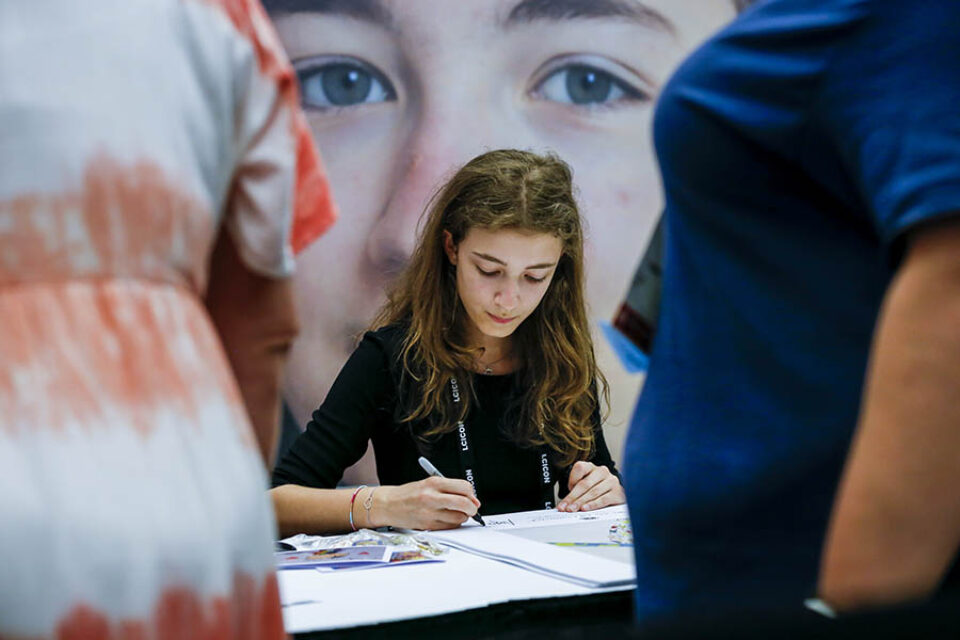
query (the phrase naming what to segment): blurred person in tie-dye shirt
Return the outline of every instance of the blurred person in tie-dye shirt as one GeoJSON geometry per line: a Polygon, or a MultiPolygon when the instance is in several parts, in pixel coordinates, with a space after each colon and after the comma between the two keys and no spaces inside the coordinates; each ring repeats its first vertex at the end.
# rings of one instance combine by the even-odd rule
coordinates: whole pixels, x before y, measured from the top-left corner
{"type": "Polygon", "coordinates": [[[293,73],[257,0],[36,1],[25,3],[0,1],[0,99],[0,358],[0,638],[122,638],[276,638],[284,636],[269,540],[275,528],[264,487],[275,435],[280,370],[297,327],[289,281],[295,252],[319,235],[334,219],[325,177],[300,109],[293,73]]]}

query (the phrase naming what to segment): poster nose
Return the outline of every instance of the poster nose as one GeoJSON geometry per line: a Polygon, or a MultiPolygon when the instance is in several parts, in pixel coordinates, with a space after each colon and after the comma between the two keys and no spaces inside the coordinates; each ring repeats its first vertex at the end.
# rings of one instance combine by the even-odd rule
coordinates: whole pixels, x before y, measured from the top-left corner
{"type": "MultiPolygon", "coordinates": [[[[391,276],[400,272],[408,263],[416,244],[419,228],[426,216],[425,207],[440,187],[456,170],[470,159],[474,150],[470,142],[458,141],[445,142],[434,128],[435,135],[417,135],[410,149],[402,154],[397,168],[392,174],[393,184],[379,217],[374,224],[367,242],[367,254],[370,261],[377,270],[391,276]]],[[[457,137],[448,131],[446,138],[457,137]]]]}

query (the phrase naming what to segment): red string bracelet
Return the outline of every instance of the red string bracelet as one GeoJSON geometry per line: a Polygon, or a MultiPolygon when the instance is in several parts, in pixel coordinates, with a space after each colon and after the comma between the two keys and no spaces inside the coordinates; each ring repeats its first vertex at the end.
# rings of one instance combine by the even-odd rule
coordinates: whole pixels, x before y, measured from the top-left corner
{"type": "Polygon", "coordinates": [[[367,485],[361,485],[356,488],[352,495],[350,502],[349,517],[349,523],[352,531],[358,531],[354,523],[353,510],[354,505],[356,498],[358,494],[362,489],[367,488],[367,485]]]}

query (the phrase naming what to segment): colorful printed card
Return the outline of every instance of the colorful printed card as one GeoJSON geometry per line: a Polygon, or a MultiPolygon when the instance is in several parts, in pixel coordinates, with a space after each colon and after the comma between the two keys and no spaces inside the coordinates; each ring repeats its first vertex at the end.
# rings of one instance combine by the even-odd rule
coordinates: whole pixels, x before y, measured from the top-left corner
{"type": "Polygon", "coordinates": [[[391,558],[391,548],[387,546],[360,546],[322,549],[303,551],[280,552],[275,554],[278,568],[284,569],[345,568],[389,563],[391,558]]]}
{"type": "Polygon", "coordinates": [[[358,563],[346,565],[324,566],[317,566],[317,570],[322,572],[358,569],[366,569],[377,568],[385,566],[394,566],[419,563],[444,562],[444,559],[428,555],[419,549],[389,547],[389,559],[386,563],[380,564],[368,564],[358,563]]]}

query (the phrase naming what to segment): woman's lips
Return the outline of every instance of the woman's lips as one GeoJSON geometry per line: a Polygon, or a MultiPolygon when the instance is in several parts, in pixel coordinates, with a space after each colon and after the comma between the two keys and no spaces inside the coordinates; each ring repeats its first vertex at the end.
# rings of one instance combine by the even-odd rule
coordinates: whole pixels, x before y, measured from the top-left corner
{"type": "Polygon", "coordinates": [[[495,322],[501,324],[506,324],[513,321],[516,317],[503,318],[487,312],[488,316],[495,322]]]}

